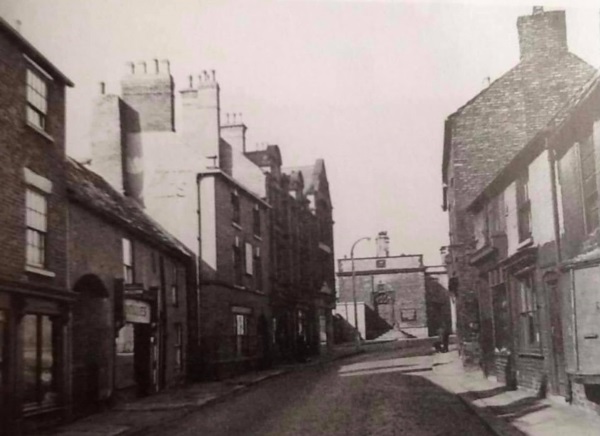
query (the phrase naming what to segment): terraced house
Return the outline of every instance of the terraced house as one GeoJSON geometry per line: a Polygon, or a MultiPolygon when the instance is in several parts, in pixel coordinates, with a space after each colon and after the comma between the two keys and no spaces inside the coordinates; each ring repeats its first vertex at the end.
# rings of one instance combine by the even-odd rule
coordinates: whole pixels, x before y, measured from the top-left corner
{"type": "MultiPolygon", "coordinates": [[[[332,296],[333,261],[325,264],[331,269],[316,275],[299,267],[300,258],[306,260],[309,252],[332,251],[331,208],[324,165],[321,161],[304,189],[299,171],[288,177],[280,174],[280,154],[265,164],[260,156],[246,150],[246,126],[237,113],[222,117],[219,85],[214,71],[189,77],[177,97],[168,61],[155,61],[131,64],[121,83],[121,97],[102,93],[95,104],[92,168],[105,177],[113,186],[122,185],[127,194],[145,206],[146,211],[187,246],[198,257],[199,313],[200,324],[193,373],[197,376],[220,378],[269,364],[272,358],[279,356],[279,331],[287,345],[308,334],[317,351],[319,330],[326,336],[332,296]],[[273,290],[276,282],[285,288],[284,292],[302,296],[305,305],[291,308],[290,328],[282,329],[288,322],[274,321],[273,290]],[[279,214],[285,214],[287,253],[275,266],[273,230],[279,214]],[[305,225],[323,231],[323,238],[299,241],[300,228],[305,225]],[[281,268],[303,282],[301,287],[277,279],[273,268],[281,268]],[[275,203],[271,182],[281,175],[287,184],[280,189],[281,203],[275,203]],[[310,208],[311,197],[315,204],[310,208]]],[[[302,227],[302,236],[317,234],[302,227]]]]}
{"type": "Polygon", "coordinates": [[[0,171],[0,242],[2,246],[0,253],[0,430],[1,434],[16,434],[68,416],[70,404],[69,317],[74,296],[69,287],[67,271],[67,201],[65,183],[65,90],[74,84],[11,26],[0,18],[0,159],[2,163],[0,171]]]}
{"type": "MultiPolygon", "coordinates": [[[[494,178],[547,124],[561,109],[594,75],[595,69],[567,50],[565,11],[546,11],[536,6],[531,15],[519,17],[517,23],[520,51],[520,62],[447,118],[445,128],[442,174],[443,178],[444,207],[449,217],[449,242],[447,262],[450,291],[457,295],[457,324],[463,357],[466,364],[481,364],[488,373],[494,368],[493,357],[505,349],[510,338],[504,331],[509,322],[509,285],[505,269],[496,266],[498,261],[532,245],[541,246],[551,241],[547,229],[532,240],[532,225],[543,216],[546,220],[553,215],[537,215],[533,212],[534,202],[548,203],[547,197],[538,198],[541,167],[533,167],[529,173],[523,173],[511,189],[515,192],[502,199],[491,199],[489,219],[485,222],[475,221],[469,209],[477,197],[494,178]],[[487,307],[491,305],[505,312],[504,319],[493,320],[487,307]],[[486,245],[480,237],[475,243],[474,236],[485,223],[486,245]],[[519,222],[514,216],[509,219],[508,210],[518,211],[519,222]],[[494,346],[492,330],[499,342],[494,346]],[[514,239],[509,239],[508,228],[513,232],[514,239]]],[[[533,278],[529,277],[523,283],[523,318],[537,307],[530,290],[533,278]]],[[[524,350],[521,362],[535,372],[542,364],[536,353],[524,350]]],[[[540,339],[532,320],[526,336],[534,349],[540,339]]]]}

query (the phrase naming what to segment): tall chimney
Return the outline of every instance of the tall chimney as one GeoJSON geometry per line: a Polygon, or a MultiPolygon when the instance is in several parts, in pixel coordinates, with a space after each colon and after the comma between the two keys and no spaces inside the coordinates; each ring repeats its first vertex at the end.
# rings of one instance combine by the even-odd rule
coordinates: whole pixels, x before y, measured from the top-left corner
{"type": "Polygon", "coordinates": [[[214,73],[205,71],[203,73],[189,78],[189,87],[180,91],[182,103],[181,129],[183,139],[188,149],[193,150],[196,154],[198,166],[202,169],[215,166],[221,166],[220,149],[220,89],[214,73]]]}
{"type": "Polygon", "coordinates": [[[246,135],[247,127],[242,120],[241,114],[227,114],[225,124],[221,126],[220,133],[221,131],[221,137],[227,142],[236,150],[241,153],[246,153],[246,135]]]}
{"type": "Polygon", "coordinates": [[[161,61],[155,59],[151,62],[127,63],[128,73],[121,81],[122,97],[125,102],[139,114],[140,127],[141,131],[174,131],[174,86],[173,79],[170,73],[169,63],[165,60],[161,61]]]}
{"type": "Polygon", "coordinates": [[[538,56],[549,57],[564,53],[568,51],[567,41],[565,11],[552,11],[544,12],[543,7],[534,5],[532,15],[518,17],[517,24],[519,37],[520,53],[520,59],[522,60],[538,56]]]}
{"type": "Polygon", "coordinates": [[[380,231],[376,239],[376,257],[389,257],[389,236],[387,235],[387,231],[380,231]]]}

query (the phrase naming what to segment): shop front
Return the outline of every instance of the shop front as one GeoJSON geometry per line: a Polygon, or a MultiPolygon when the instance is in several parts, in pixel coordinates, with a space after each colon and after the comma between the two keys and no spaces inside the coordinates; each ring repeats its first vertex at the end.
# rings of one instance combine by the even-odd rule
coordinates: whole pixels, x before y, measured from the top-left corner
{"type": "Polygon", "coordinates": [[[120,310],[116,310],[115,373],[115,389],[126,395],[147,395],[157,391],[159,383],[160,360],[159,339],[156,319],[154,319],[156,311],[156,293],[142,288],[136,285],[126,285],[121,301],[116,303],[120,310]]]}
{"type": "Polygon", "coordinates": [[[68,386],[67,331],[69,316],[69,296],[67,292],[56,290],[51,297],[36,291],[14,288],[8,290],[0,289],[0,435],[18,435],[60,421],[69,415],[70,409],[69,390],[68,386]]]}

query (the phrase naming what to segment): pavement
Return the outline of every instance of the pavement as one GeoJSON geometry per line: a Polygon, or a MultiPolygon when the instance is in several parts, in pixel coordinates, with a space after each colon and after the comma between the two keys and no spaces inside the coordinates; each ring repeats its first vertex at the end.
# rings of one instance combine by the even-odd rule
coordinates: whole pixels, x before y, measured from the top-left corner
{"type": "Polygon", "coordinates": [[[228,399],[235,395],[244,391],[257,384],[307,366],[323,364],[340,359],[364,353],[363,349],[357,349],[353,344],[349,344],[336,347],[325,355],[312,359],[305,363],[284,365],[268,370],[254,372],[222,381],[194,383],[181,387],[167,390],[150,396],[121,403],[110,409],[43,432],[42,436],[131,436],[140,435],[159,425],[164,426],[170,422],[175,422],[202,408],[228,399]]]}
{"type": "Polygon", "coordinates": [[[590,411],[586,411],[566,403],[563,397],[539,398],[535,392],[521,389],[517,390],[507,390],[505,386],[487,378],[479,371],[465,371],[456,350],[447,353],[435,354],[432,358],[432,372],[421,375],[444,389],[457,395],[469,409],[479,417],[493,433],[499,436],[529,435],[536,436],[562,436],[567,435],[587,436],[600,435],[600,416],[590,411]]]}
{"type": "MultiPolygon", "coordinates": [[[[509,391],[501,384],[486,378],[478,371],[465,371],[455,347],[451,346],[451,352],[393,358],[388,358],[365,361],[353,359],[339,368],[339,376],[343,378],[365,375],[398,372],[425,378],[449,393],[456,395],[469,410],[477,416],[488,430],[498,436],[533,435],[537,436],[600,435],[600,416],[567,404],[562,398],[538,398],[535,392],[524,390],[509,391]]],[[[223,401],[259,383],[307,366],[317,365],[366,352],[368,356],[376,356],[368,346],[358,351],[354,345],[338,346],[331,353],[303,364],[282,366],[270,370],[255,372],[224,381],[196,383],[118,405],[107,411],[95,414],[44,433],[48,436],[130,436],[142,434],[157,426],[165,426],[209,405],[223,401]]],[[[399,343],[397,348],[406,350],[406,346],[399,343]]]]}

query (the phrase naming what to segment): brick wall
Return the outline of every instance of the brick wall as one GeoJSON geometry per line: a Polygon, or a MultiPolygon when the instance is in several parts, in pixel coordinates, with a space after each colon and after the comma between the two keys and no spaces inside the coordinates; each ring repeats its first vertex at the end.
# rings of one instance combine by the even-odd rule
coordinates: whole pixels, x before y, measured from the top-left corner
{"type": "Polygon", "coordinates": [[[0,277],[11,280],[28,282],[59,287],[66,287],[66,208],[63,161],[65,154],[65,86],[60,80],[47,80],[48,107],[45,132],[41,132],[36,128],[29,125],[26,120],[26,72],[28,67],[36,70],[25,58],[20,50],[6,38],[4,33],[0,32],[0,74],[2,78],[0,85],[0,159],[0,219],[2,226],[0,233],[0,243],[3,249],[0,255],[0,277]],[[23,173],[24,167],[53,182],[52,193],[47,197],[48,203],[47,264],[45,268],[55,274],[54,278],[45,277],[25,272],[25,194],[26,186],[23,173]]]}
{"type": "Polygon", "coordinates": [[[185,376],[185,352],[187,348],[187,272],[188,264],[164,250],[132,235],[127,229],[109,222],[76,203],[71,202],[69,209],[69,249],[71,282],[75,285],[86,275],[96,276],[101,282],[109,298],[96,300],[96,311],[78,311],[78,304],[81,304],[81,295],[75,307],[74,318],[74,365],[83,367],[90,356],[96,356],[95,363],[99,366],[101,389],[109,391],[114,387],[136,384],[133,378],[133,360],[125,357],[120,359],[118,379],[112,379],[112,370],[114,350],[114,300],[115,280],[123,278],[122,238],[128,238],[132,241],[134,256],[134,282],[142,284],[145,290],[155,287],[162,289],[163,316],[159,318],[159,324],[163,323],[166,357],[165,374],[166,386],[171,386],[182,382],[185,376]],[[184,370],[180,371],[175,368],[175,323],[181,324],[184,344],[182,343],[184,370]],[[170,287],[176,282],[174,274],[178,274],[178,304],[174,306],[170,287]],[[164,277],[164,287],[161,279],[161,261],[163,265],[164,277]],[[85,319],[78,319],[77,314],[85,314],[85,319]],[[83,329],[89,333],[77,335],[83,329]]]}

